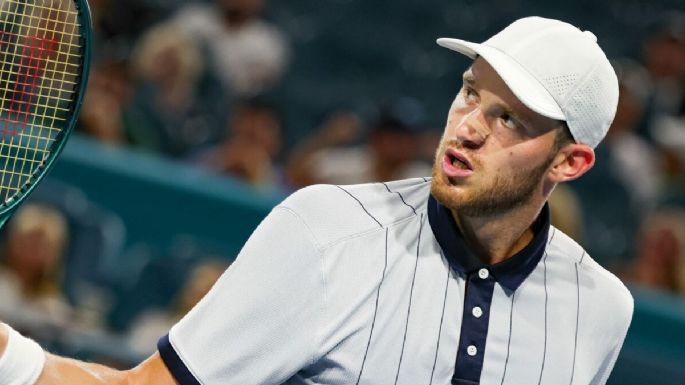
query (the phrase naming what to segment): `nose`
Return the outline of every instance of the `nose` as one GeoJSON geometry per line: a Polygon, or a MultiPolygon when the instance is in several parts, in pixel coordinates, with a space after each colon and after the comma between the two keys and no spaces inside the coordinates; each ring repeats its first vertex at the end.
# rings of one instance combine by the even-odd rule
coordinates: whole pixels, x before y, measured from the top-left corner
{"type": "Polygon", "coordinates": [[[490,134],[490,131],[482,115],[480,108],[475,108],[474,110],[465,115],[456,123],[455,132],[455,139],[466,148],[474,149],[479,148],[483,145],[490,134]]]}

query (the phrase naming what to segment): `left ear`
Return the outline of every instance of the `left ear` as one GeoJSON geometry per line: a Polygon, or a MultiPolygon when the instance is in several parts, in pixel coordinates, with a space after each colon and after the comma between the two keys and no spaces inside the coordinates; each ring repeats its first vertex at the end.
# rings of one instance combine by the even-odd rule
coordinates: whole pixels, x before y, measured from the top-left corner
{"type": "Polygon", "coordinates": [[[595,154],[593,149],[586,144],[569,144],[560,149],[554,160],[548,175],[553,183],[559,183],[573,180],[578,178],[592,168],[595,162],[595,154]]]}

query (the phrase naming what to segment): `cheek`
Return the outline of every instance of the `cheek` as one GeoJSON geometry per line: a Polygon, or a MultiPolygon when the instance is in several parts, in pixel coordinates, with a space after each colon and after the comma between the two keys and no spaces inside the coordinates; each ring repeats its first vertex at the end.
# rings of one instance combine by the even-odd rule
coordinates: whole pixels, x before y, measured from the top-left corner
{"type": "Polygon", "coordinates": [[[489,165],[494,172],[499,174],[506,173],[506,174],[519,175],[526,174],[535,169],[542,163],[544,158],[543,154],[522,152],[511,149],[504,148],[497,152],[491,154],[484,158],[486,165],[489,165]]]}

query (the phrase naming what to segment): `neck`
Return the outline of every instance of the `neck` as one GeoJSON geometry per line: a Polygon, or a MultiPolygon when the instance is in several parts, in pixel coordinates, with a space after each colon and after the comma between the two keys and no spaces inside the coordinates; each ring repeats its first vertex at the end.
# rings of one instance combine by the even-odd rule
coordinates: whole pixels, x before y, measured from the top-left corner
{"type": "Polygon", "coordinates": [[[544,202],[540,202],[527,204],[509,211],[505,213],[479,217],[471,217],[460,215],[455,209],[451,210],[452,215],[466,242],[476,251],[483,262],[487,264],[494,264],[505,260],[522,250],[534,237],[532,226],[544,206],[544,202]]]}

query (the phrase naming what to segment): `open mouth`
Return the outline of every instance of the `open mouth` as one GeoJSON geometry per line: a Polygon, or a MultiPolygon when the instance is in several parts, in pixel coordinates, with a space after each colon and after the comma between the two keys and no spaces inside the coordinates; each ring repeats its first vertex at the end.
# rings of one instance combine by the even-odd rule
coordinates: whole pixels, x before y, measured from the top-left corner
{"type": "Polygon", "coordinates": [[[468,170],[472,171],[473,170],[472,166],[466,157],[454,150],[449,149],[446,151],[446,155],[450,164],[454,167],[463,170],[468,170]]]}

